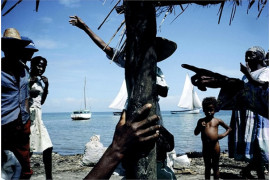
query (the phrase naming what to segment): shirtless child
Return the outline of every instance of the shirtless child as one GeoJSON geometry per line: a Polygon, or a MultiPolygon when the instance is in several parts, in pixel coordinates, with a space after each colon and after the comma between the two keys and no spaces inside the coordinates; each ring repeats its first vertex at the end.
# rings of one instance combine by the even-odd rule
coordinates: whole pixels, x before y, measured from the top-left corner
{"type": "Polygon", "coordinates": [[[220,149],[219,142],[218,140],[223,138],[228,135],[231,130],[232,129],[221,120],[216,118],[214,118],[215,110],[217,104],[217,100],[213,97],[208,97],[203,100],[202,104],[204,113],[205,113],[206,117],[199,119],[196,127],[193,134],[197,135],[201,133],[202,144],[203,144],[202,150],[205,166],[205,179],[210,179],[211,167],[213,167],[214,175],[214,179],[219,179],[219,165],[220,149]],[[218,134],[218,126],[221,125],[227,131],[222,134],[218,134]]]}

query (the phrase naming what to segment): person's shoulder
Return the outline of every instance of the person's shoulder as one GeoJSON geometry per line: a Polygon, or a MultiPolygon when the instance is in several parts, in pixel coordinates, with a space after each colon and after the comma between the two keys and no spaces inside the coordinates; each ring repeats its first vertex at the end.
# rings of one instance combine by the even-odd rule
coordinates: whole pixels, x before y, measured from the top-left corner
{"type": "Polygon", "coordinates": [[[213,118],[213,120],[219,123],[223,122],[224,121],[218,118],[213,118]]]}
{"type": "Polygon", "coordinates": [[[204,118],[201,118],[197,121],[199,122],[203,122],[205,120],[205,116],[204,118]]]}

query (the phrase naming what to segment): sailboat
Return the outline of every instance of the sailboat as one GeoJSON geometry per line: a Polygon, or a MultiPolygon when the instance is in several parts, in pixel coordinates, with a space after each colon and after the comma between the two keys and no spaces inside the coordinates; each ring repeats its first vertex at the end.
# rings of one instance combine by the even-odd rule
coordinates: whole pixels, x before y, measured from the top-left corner
{"type": "Polygon", "coordinates": [[[85,93],[86,83],[86,79],[85,77],[84,86],[84,109],[80,110],[74,111],[73,112],[71,115],[72,120],[87,120],[91,118],[91,112],[90,110],[86,108],[86,98],[85,93]]]}
{"type": "Polygon", "coordinates": [[[124,80],[119,91],[117,95],[110,105],[109,104],[109,108],[120,110],[120,111],[113,112],[114,115],[121,115],[121,111],[124,109],[127,98],[128,97],[127,92],[126,85],[126,81],[124,80]]]}
{"type": "Polygon", "coordinates": [[[190,78],[188,74],[186,74],[186,77],[184,86],[182,94],[179,101],[178,106],[181,108],[183,108],[183,110],[175,111],[171,111],[171,114],[183,113],[187,113],[196,114],[200,112],[201,106],[202,108],[201,102],[197,94],[194,90],[194,87],[192,83],[191,82],[190,78]]]}

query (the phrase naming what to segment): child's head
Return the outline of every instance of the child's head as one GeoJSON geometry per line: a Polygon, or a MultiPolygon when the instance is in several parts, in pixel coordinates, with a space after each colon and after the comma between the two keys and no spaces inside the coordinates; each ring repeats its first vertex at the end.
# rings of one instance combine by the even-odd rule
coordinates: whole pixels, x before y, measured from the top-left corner
{"type": "Polygon", "coordinates": [[[215,109],[217,106],[217,101],[215,97],[208,97],[204,98],[202,103],[203,109],[204,112],[206,116],[213,116],[215,113],[215,109]]]}

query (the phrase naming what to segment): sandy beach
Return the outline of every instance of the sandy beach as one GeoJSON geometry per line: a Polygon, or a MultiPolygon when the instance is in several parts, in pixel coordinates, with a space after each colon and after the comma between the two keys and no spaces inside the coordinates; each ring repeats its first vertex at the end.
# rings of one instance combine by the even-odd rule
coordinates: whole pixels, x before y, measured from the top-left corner
{"type": "MultiPolygon", "coordinates": [[[[91,169],[93,167],[81,166],[81,162],[83,155],[81,154],[74,155],[68,156],[62,156],[53,152],[53,177],[55,180],[62,179],[83,179],[91,169]]],[[[234,159],[228,157],[227,153],[221,153],[220,164],[220,179],[243,179],[240,173],[243,167],[244,167],[248,164],[245,162],[232,160],[234,159]]],[[[188,155],[191,162],[189,168],[178,169],[174,169],[177,179],[192,179],[190,180],[204,179],[204,165],[202,157],[195,157],[192,154],[188,155]]],[[[34,172],[31,179],[36,180],[45,180],[44,166],[42,160],[42,156],[38,154],[34,154],[31,159],[31,166],[34,172]]],[[[109,179],[118,180],[123,179],[123,176],[114,175],[109,179]]],[[[265,171],[266,179],[269,179],[269,175],[268,171],[265,171]]],[[[255,171],[252,171],[252,175],[257,178],[255,171]]],[[[210,177],[213,178],[213,176],[210,177]]]]}

